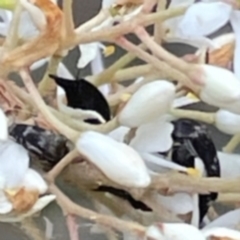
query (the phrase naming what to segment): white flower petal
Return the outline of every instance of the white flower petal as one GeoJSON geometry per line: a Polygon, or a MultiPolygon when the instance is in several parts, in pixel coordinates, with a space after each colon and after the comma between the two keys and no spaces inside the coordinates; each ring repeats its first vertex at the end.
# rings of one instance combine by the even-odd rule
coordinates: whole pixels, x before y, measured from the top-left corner
{"type": "MultiPolygon", "coordinates": [[[[92,59],[91,63],[91,67],[92,75],[95,75],[101,73],[104,69],[104,64],[103,62],[101,53],[100,49],[99,44],[95,44],[97,45],[96,54],[94,58],[92,59]]],[[[80,48],[81,50],[81,45],[80,48]]]]}
{"type": "Polygon", "coordinates": [[[0,141],[4,141],[8,139],[8,120],[5,114],[1,108],[0,109],[0,127],[1,127],[0,131],[1,129],[0,134],[0,141]]]}
{"type": "Polygon", "coordinates": [[[232,12],[232,6],[223,2],[203,3],[196,3],[189,7],[180,23],[179,22],[178,30],[182,35],[187,36],[196,36],[196,37],[209,35],[219,29],[226,24],[229,20],[230,16],[232,12]]]}
{"type": "Polygon", "coordinates": [[[207,239],[212,236],[216,237],[229,239],[234,240],[240,240],[240,232],[235,230],[224,228],[215,228],[211,229],[205,230],[202,231],[204,235],[206,238],[207,239]]]}
{"type": "Polygon", "coordinates": [[[238,10],[234,10],[231,16],[230,22],[234,32],[236,38],[234,54],[233,66],[234,72],[237,77],[240,80],[240,45],[240,32],[239,28],[240,16],[240,11],[238,10]]]}
{"type": "Polygon", "coordinates": [[[29,0],[20,0],[21,3],[23,7],[27,10],[30,15],[32,20],[36,26],[39,30],[43,30],[47,23],[46,20],[44,13],[41,10],[41,9],[36,6],[28,1],[29,0]]]}
{"type": "Polygon", "coordinates": [[[191,225],[195,226],[196,227],[200,226],[199,225],[200,214],[199,205],[199,195],[197,194],[193,194],[192,197],[193,209],[191,221],[191,225]]]}
{"type": "Polygon", "coordinates": [[[102,0],[102,6],[101,4],[102,8],[108,8],[112,6],[115,2],[115,0],[102,0]]]}
{"type": "Polygon", "coordinates": [[[0,22],[0,34],[4,36],[6,36],[8,32],[9,26],[8,24],[0,22]]]}
{"type": "Polygon", "coordinates": [[[58,67],[57,71],[57,75],[62,77],[63,78],[71,80],[75,80],[75,78],[70,72],[65,65],[61,62],[58,67]]]}
{"type": "Polygon", "coordinates": [[[53,237],[53,233],[54,227],[53,223],[49,220],[50,219],[44,216],[43,218],[45,222],[45,227],[46,225],[45,230],[46,228],[45,232],[45,235],[47,239],[52,239],[53,237]]]}
{"type": "Polygon", "coordinates": [[[6,214],[12,211],[13,207],[12,205],[7,198],[2,190],[0,192],[0,214],[6,214]]]}
{"type": "Polygon", "coordinates": [[[23,11],[25,12],[22,12],[19,25],[19,37],[24,39],[31,38],[39,34],[39,31],[33,23],[30,15],[27,11],[23,11]]]}
{"type": "Polygon", "coordinates": [[[166,113],[170,108],[175,95],[175,86],[171,83],[167,81],[162,80],[160,81],[155,81],[144,85],[140,88],[138,90],[130,99],[126,105],[120,113],[118,119],[121,125],[130,127],[132,128],[137,127],[154,120],[154,119],[158,118],[166,113]]]}
{"type": "Polygon", "coordinates": [[[45,208],[45,207],[56,199],[56,196],[54,195],[47,195],[45,196],[44,196],[38,199],[38,200],[34,205],[31,210],[27,213],[28,216],[32,215],[40,211],[45,208]]]}
{"type": "Polygon", "coordinates": [[[238,154],[226,153],[218,151],[218,156],[220,165],[221,173],[221,178],[231,178],[240,177],[240,155],[238,154]]]}
{"type": "Polygon", "coordinates": [[[146,167],[143,161],[138,153],[133,149],[125,144],[116,141],[109,137],[102,134],[95,132],[89,131],[81,134],[81,135],[76,144],[76,146],[80,153],[82,154],[91,162],[96,166],[110,179],[121,185],[132,187],[145,187],[149,185],[151,180],[146,167]]]}
{"type": "Polygon", "coordinates": [[[20,187],[28,168],[29,164],[29,156],[27,150],[20,145],[11,140],[6,140],[8,141],[0,142],[0,174],[1,178],[5,180],[5,189],[20,187]]]}
{"type": "Polygon", "coordinates": [[[159,223],[149,227],[146,232],[146,240],[149,236],[149,238],[159,240],[206,240],[202,233],[195,227],[191,225],[182,223],[162,223],[164,224],[159,223]]]}
{"type": "Polygon", "coordinates": [[[161,169],[154,169],[157,170],[159,173],[160,171],[163,172],[167,170],[165,169],[170,169],[179,171],[183,172],[187,172],[187,168],[170,161],[165,159],[160,156],[157,156],[153,154],[147,153],[140,153],[143,159],[147,162],[156,164],[161,169]]]}
{"type": "Polygon", "coordinates": [[[108,135],[109,136],[115,140],[119,142],[124,142],[124,138],[127,133],[129,132],[130,128],[122,126],[119,127],[110,132],[108,135]]]}
{"type": "Polygon", "coordinates": [[[240,102],[240,81],[236,78],[234,74],[228,70],[218,67],[204,64],[199,66],[199,70],[201,71],[202,75],[199,79],[204,85],[200,93],[200,98],[205,102],[214,106],[221,107],[225,109],[231,108],[231,105],[236,102],[240,102]]]}
{"type": "Polygon", "coordinates": [[[12,11],[8,10],[6,10],[0,9],[0,16],[3,20],[5,23],[10,23],[12,19],[13,14],[12,11]]]}
{"type": "Polygon", "coordinates": [[[193,207],[193,201],[191,195],[184,193],[178,193],[171,196],[165,196],[158,194],[157,197],[157,201],[159,201],[161,205],[165,207],[168,210],[176,214],[186,214],[192,212],[194,208],[193,207]]]}
{"type": "Polygon", "coordinates": [[[106,84],[102,85],[99,87],[98,88],[101,93],[105,96],[108,96],[111,90],[111,88],[109,84],[106,84]]]}
{"type": "Polygon", "coordinates": [[[240,115],[233,113],[229,111],[224,110],[220,109],[222,110],[217,111],[215,117],[215,124],[218,129],[224,133],[233,135],[239,132],[240,132],[240,115]]]}
{"type": "Polygon", "coordinates": [[[40,198],[38,200],[34,205],[31,210],[26,213],[17,215],[17,214],[4,215],[0,215],[0,222],[19,222],[23,220],[23,219],[33,215],[34,214],[40,211],[57,198],[56,197],[55,195],[48,195],[40,198]]]}
{"type": "Polygon", "coordinates": [[[178,108],[186,106],[199,102],[200,100],[196,98],[191,98],[187,96],[183,96],[183,97],[176,98],[173,103],[173,108],[178,108]]]}
{"type": "Polygon", "coordinates": [[[32,169],[28,169],[25,175],[22,185],[23,186],[27,189],[32,190],[39,190],[37,191],[41,194],[43,194],[47,191],[48,187],[46,183],[41,176],[41,175],[34,170],[32,169]]]}
{"type": "Polygon", "coordinates": [[[80,58],[77,64],[78,69],[79,68],[83,68],[87,65],[93,60],[96,58],[98,49],[99,47],[97,42],[93,42],[95,43],[81,44],[80,43],[79,47],[81,54],[80,58]]]}
{"type": "Polygon", "coordinates": [[[215,227],[226,227],[232,229],[233,229],[238,225],[240,224],[240,209],[238,209],[230,211],[223,215],[219,217],[207,225],[203,228],[204,231],[210,229],[214,228],[215,227]]]}
{"type": "Polygon", "coordinates": [[[173,143],[172,137],[171,135],[173,131],[174,128],[172,123],[166,122],[165,122],[163,118],[161,118],[140,126],[137,130],[135,134],[135,136],[130,143],[130,146],[137,150],[137,151],[153,153],[158,152],[164,152],[168,151],[171,147],[173,143]]]}

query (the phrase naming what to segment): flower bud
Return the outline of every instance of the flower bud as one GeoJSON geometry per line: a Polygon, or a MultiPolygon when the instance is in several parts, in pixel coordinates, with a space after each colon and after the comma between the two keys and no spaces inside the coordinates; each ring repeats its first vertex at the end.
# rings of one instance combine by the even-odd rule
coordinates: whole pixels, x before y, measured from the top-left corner
{"type": "Polygon", "coordinates": [[[129,187],[147,187],[150,183],[151,179],[148,173],[148,170],[139,154],[133,149],[127,145],[123,143],[118,142],[111,138],[105,135],[92,131],[88,131],[83,133],[77,141],[76,146],[80,153],[88,159],[92,163],[98,168],[111,180],[121,185],[129,187]]]}
{"type": "Polygon", "coordinates": [[[174,99],[175,93],[175,86],[171,83],[167,81],[162,80],[160,81],[155,81],[142,86],[129,100],[126,105],[120,113],[118,119],[121,125],[131,127],[131,128],[138,127],[143,124],[145,124],[165,114],[169,109],[174,99]]]}
{"type": "MultiPolygon", "coordinates": [[[[231,111],[240,112],[237,108],[232,106],[236,104],[240,101],[240,80],[236,78],[236,76],[229,70],[214,66],[208,65],[199,65],[198,68],[199,72],[197,77],[195,79],[196,82],[203,86],[200,92],[200,96],[201,100],[211,105],[222,108],[227,109],[231,109],[231,111]]],[[[197,70],[195,73],[197,74],[197,70]]]]}
{"type": "Polygon", "coordinates": [[[239,132],[240,132],[240,115],[236,114],[226,110],[222,110],[222,109],[218,111],[217,110],[215,119],[216,123],[215,124],[218,129],[224,133],[233,135],[239,132]]]}
{"type": "Polygon", "coordinates": [[[147,230],[145,239],[164,240],[206,240],[201,232],[195,227],[191,225],[182,223],[166,223],[160,224],[162,223],[157,223],[157,224],[150,226],[147,230]]]}

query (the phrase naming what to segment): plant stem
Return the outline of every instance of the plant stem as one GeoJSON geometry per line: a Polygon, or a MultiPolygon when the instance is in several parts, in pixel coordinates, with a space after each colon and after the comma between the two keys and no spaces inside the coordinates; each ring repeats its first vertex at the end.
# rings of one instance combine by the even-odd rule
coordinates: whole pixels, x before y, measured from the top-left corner
{"type": "Polygon", "coordinates": [[[230,153],[232,153],[238,145],[240,141],[240,134],[237,134],[233,136],[230,141],[229,141],[225,147],[223,147],[223,152],[230,153]]]}
{"type": "Polygon", "coordinates": [[[210,124],[214,124],[215,120],[215,113],[210,113],[198,111],[177,109],[171,109],[169,113],[178,118],[186,118],[190,119],[204,122],[210,124]]]}
{"type": "MultiPolygon", "coordinates": [[[[156,43],[160,45],[161,43],[161,39],[164,37],[165,33],[164,35],[165,30],[163,24],[162,26],[162,22],[158,21],[160,22],[156,22],[154,26],[154,39],[156,43]]],[[[166,0],[158,0],[157,8],[157,12],[159,12],[165,10],[166,6],[166,0]]]]}
{"type": "Polygon", "coordinates": [[[240,200],[240,194],[238,193],[221,193],[220,195],[219,193],[217,200],[215,201],[222,203],[236,203],[238,202],[239,204],[240,200]]]}
{"type": "Polygon", "coordinates": [[[136,25],[138,26],[140,25],[147,26],[159,21],[163,21],[168,19],[174,17],[184,14],[184,13],[187,9],[187,7],[180,7],[178,8],[174,8],[166,10],[162,12],[149,14],[147,15],[142,15],[135,17],[135,18],[125,22],[113,27],[107,27],[100,30],[91,32],[91,34],[87,33],[76,34],[75,38],[70,38],[66,40],[65,44],[65,48],[68,49],[80,44],[81,43],[88,43],[96,41],[110,41],[128,33],[133,32],[134,32],[136,25]]]}
{"type": "Polygon", "coordinates": [[[141,225],[137,223],[124,221],[120,219],[114,217],[102,215],[95,212],[91,210],[86,209],[80,206],[73,202],[57,188],[54,184],[50,184],[49,188],[51,192],[55,195],[56,195],[56,199],[58,203],[64,211],[70,214],[78,215],[79,216],[101,224],[105,226],[112,228],[110,229],[115,229],[119,231],[125,232],[126,231],[130,231],[136,234],[143,236],[145,233],[146,228],[141,225]]]}
{"type": "Polygon", "coordinates": [[[78,151],[75,149],[74,149],[66,155],[65,154],[64,158],[59,161],[57,165],[55,165],[53,169],[50,171],[48,173],[46,177],[48,181],[52,183],[63,170],[67,165],[71,163],[73,159],[79,155],[78,151]]]}
{"type": "MultiPolygon", "coordinates": [[[[116,78],[117,72],[118,70],[123,71],[127,69],[121,70],[120,69],[125,67],[128,64],[133,61],[136,57],[137,56],[132,53],[127,53],[115,62],[108,68],[98,75],[93,77],[91,80],[92,83],[97,86],[101,85],[108,82],[109,82],[113,77],[115,81],[119,81],[116,78]]],[[[139,48],[144,49],[146,49],[145,48],[144,44],[140,44],[139,47],[139,48]]],[[[131,77],[127,79],[131,79],[133,77],[131,77]]],[[[127,73],[126,75],[128,75],[127,73]]]]}
{"type": "Polygon", "coordinates": [[[20,75],[26,87],[33,99],[36,105],[47,121],[55,128],[69,139],[74,142],[79,137],[80,133],[65,125],[54,116],[50,111],[47,106],[44,102],[34,84],[30,76],[28,71],[24,69],[23,69],[21,70],[20,71],[20,75]]]}
{"type": "Polygon", "coordinates": [[[66,33],[65,31],[67,37],[70,37],[74,35],[74,23],[73,19],[72,4],[72,0],[63,0],[63,4],[64,20],[65,29],[66,33]]]}
{"type": "Polygon", "coordinates": [[[109,16],[110,15],[108,10],[104,9],[102,9],[98,14],[91,19],[74,30],[75,34],[78,35],[83,34],[81,33],[87,32],[94,28],[94,27],[98,26],[104,22],[109,16]]]}
{"type": "Polygon", "coordinates": [[[190,77],[188,76],[192,76],[189,73],[190,70],[194,70],[194,66],[181,59],[170,53],[164,49],[153,40],[152,39],[143,27],[137,27],[135,31],[136,34],[142,42],[144,42],[149,49],[157,56],[173,67],[175,71],[179,70],[180,71],[184,74],[186,74],[185,78],[176,78],[176,80],[180,80],[182,84],[183,84],[193,91],[194,93],[198,94],[200,90],[200,87],[199,87],[192,82],[190,77]]]}
{"type": "Polygon", "coordinates": [[[145,84],[154,80],[159,79],[160,75],[160,74],[155,73],[157,74],[148,74],[142,81],[138,83],[134,83],[123,89],[114,94],[107,96],[107,100],[110,106],[112,107],[118,105],[121,101],[121,97],[122,95],[127,93],[130,94],[134,94],[139,88],[145,84]]]}
{"type": "Polygon", "coordinates": [[[77,223],[76,222],[75,216],[71,214],[67,214],[66,219],[66,223],[68,228],[70,239],[71,240],[79,240],[78,227],[77,223]]]}
{"type": "Polygon", "coordinates": [[[18,31],[20,19],[22,11],[22,6],[19,1],[18,3],[17,1],[16,6],[13,15],[13,19],[12,19],[8,33],[6,37],[5,42],[3,46],[5,48],[4,50],[8,52],[15,48],[17,46],[18,38],[18,31]]]}
{"type": "Polygon", "coordinates": [[[117,44],[126,50],[130,52],[132,52],[141,59],[149,63],[157,69],[161,71],[161,73],[163,73],[165,74],[172,79],[177,80],[184,84],[185,83],[191,81],[185,75],[178,71],[174,69],[170,66],[169,65],[153,56],[139,48],[135,45],[133,44],[123,37],[116,41],[117,44]]]}
{"type": "Polygon", "coordinates": [[[55,98],[56,92],[56,88],[57,86],[55,82],[49,76],[49,74],[51,74],[55,75],[57,71],[59,63],[61,62],[62,58],[62,57],[54,55],[54,56],[51,57],[46,71],[43,78],[40,82],[38,86],[39,91],[42,96],[45,97],[55,98]]]}

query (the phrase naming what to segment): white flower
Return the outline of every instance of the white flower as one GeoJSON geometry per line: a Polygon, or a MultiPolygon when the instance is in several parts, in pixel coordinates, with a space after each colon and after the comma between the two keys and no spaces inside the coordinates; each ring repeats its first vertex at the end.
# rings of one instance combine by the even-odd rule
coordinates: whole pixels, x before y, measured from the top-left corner
{"type": "Polygon", "coordinates": [[[150,183],[151,179],[148,173],[148,170],[140,156],[135,150],[123,143],[118,142],[107,136],[96,132],[89,131],[83,133],[77,141],[76,146],[80,153],[84,155],[87,159],[97,167],[110,179],[118,184],[130,187],[147,187],[150,183]]]}
{"type": "Polygon", "coordinates": [[[222,152],[218,151],[219,162],[220,164],[221,174],[221,178],[233,178],[240,177],[240,158],[239,154],[227,153],[222,152]]]}
{"type": "Polygon", "coordinates": [[[208,35],[214,32],[219,29],[223,26],[229,21],[232,10],[232,6],[223,2],[211,2],[207,3],[202,2],[196,3],[190,6],[187,10],[182,19],[179,23],[177,31],[178,31],[179,35],[199,37],[208,35]]]}
{"type": "Polygon", "coordinates": [[[195,227],[188,224],[180,223],[159,223],[148,227],[148,228],[146,232],[145,239],[164,240],[206,240],[200,230],[199,230],[195,227]]]}
{"type": "Polygon", "coordinates": [[[220,109],[222,110],[217,111],[215,117],[215,124],[218,129],[223,132],[227,134],[234,135],[239,132],[240,132],[240,115],[233,113],[229,111],[224,110],[220,109]]]}
{"type": "Polygon", "coordinates": [[[167,37],[166,41],[181,42],[200,48],[204,47],[205,48],[211,49],[215,48],[215,44],[209,39],[205,36],[210,33],[214,32],[225,23],[229,19],[231,10],[232,10],[231,6],[221,2],[210,2],[206,3],[202,2],[193,4],[194,2],[193,0],[183,1],[175,0],[171,2],[170,7],[177,7],[183,5],[187,5],[192,4],[183,16],[179,16],[168,20],[163,23],[168,31],[167,37]],[[208,11],[210,7],[213,11],[208,11]],[[214,24],[216,20],[217,24],[214,24]]]}
{"type": "Polygon", "coordinates": [[[175,87],[172,83],[162,80],[156,81],[146,84],[137,90],[130,99],[125,106],[118,116],[118,120],[121,125],[131,127],[131,128],[138,127],[149,122],[161,117],[166,113],[167,113],[171,106],[175,95],[175,87]]]}
{"type": "Polygon", "coordinates": [[[240,82],[233,73],[226,69],[214,66],[204,64],[200,64],[195,70],[194,74],[193,81],[200,85],[202,88],[199,95],[202,101],[211,105],[231,111],[235,113],[240,113],[240,109],[237,107],[240,103],[240,82]]]}
{"type": "Polygon", "coordinates": [[[1,215],[0,213],[0,222],[19,222],[23,220],[23,219],[31,216],[39,212],[56,199],[56,196],[54,195],[48,195],[40,197],[37,201],[29,211],[25,213],[19,214],[13,213],[15,212],[5,215],[1,215]]]}
{"type": "Polygon", "coordinates": [[[221,216],[220,216],[205,226],[204,225],[203,231],[210,230],[208,229],[219,227],[223,227],[231,229],[233,229],[239,225],[240,223],[240,209],[235,209],[237,210],[233,210],[226,213],[221,216]]]}
{"type": "MultiPolygon", "coordinates": [[[[0,108],[0,121],[1,125],[0,138],[0,220],[7,221],[9,215],[7,214],[11,213],[11,217],[12,221],[23,218],[24,216],[28,216],[34,213],[38,210],[40,206],[46,205],[49,200],[47,202],[43,199],[44,201],[42,202],[41,198],[31,203],[36,205],[35,209],[24,209],[24,213],[18,215],[15,211],[20,211],[19,206],[21,209],[21,206],[15,205],[15,201],[26,201],[23,196],[29,196],[33,194],[38,197],[39,195],[44,194],[47,190],[47,185],[43,179],[36,171],[29,168],[29,156],[27,150],[20,145],[8,138],[7,123],[7,119],[3,111],[0,108]]],[[[50,198],[53,199],[53,196],[50,198]]]]}

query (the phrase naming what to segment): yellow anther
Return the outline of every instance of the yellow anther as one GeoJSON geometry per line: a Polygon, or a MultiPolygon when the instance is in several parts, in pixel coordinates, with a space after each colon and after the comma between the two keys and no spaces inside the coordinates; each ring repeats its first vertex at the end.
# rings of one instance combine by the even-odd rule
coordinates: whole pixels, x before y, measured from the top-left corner
{"type": "Polygon", "coordinates": [[[187,174],[191,176],[200,177],[201,175],[200,171],[198,169],[194,168],[187,168],[187,174]]]}
{"type": "Polygon", "coordinates": [[[200,102],[200,100],[196,95],[192,93],[188,93],[187,96],[189,98],[195,100],[199,100],[200,102]]]}
{"type": "Polygon", "coordinates": [[[103,52],[104,56],[107,57],[115,53],[115,47],[112,45],[108,46],[103,50],[103,52]]]}
{"type": "Polygon", "coordinates": [[[125,93],[121,95],[120,99],[122,102],[126,102],[131,98],[131,94],[127,93],[125,93]]]}

